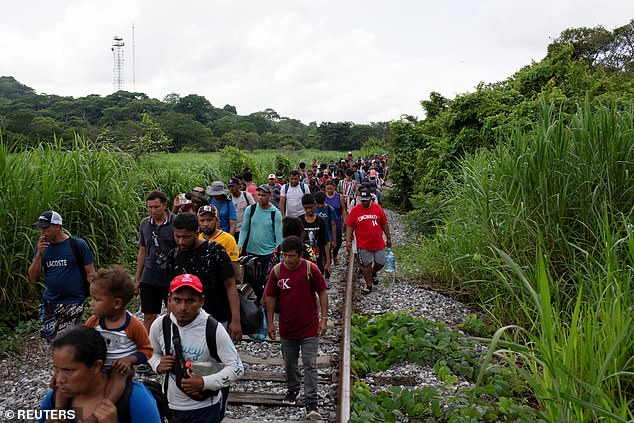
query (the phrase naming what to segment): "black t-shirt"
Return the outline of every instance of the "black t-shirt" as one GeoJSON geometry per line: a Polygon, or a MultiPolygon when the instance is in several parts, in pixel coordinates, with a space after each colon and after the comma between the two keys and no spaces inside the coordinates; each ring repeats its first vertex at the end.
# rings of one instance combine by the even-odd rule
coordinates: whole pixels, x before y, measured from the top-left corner
{"type": "Polygon", "coordinates": [[[221,245],[215,242],[205,240],[201,246],[190,251],[182,251],[177,248],[170,252],[167,263],[167,273],[170,281],[176,276],[187,273],[197,276],[202,282],[205,299],[203,308],[217,320],[221,322],[231,321],[231,311],[228,301],[224,281],[234,275],[233,267],[226,251],[221,245]]]}
{"type": "Polygon", "coordinates": [[[325,222],[321,217],[317,216],[314,222],[310,223],[305,220],[305,215],[301,215],[300,219],[304,228],[306,236],[306,240],[317,257],[324,254],[325,248],[329,238],[328,239],[327,228],[325,222]]]}

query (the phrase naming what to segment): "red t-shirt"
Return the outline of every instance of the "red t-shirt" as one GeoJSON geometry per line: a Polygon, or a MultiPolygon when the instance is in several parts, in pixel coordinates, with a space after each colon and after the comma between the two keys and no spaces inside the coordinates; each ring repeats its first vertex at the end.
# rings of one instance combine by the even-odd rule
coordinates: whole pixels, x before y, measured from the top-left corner
{"type": "Polygon", "coordinates": [[[282,262],[280,265],[279,280],[272,269],[270,273],[268,282],[266,286],[266,295],[276,297],[279,305],[279,333],[282,338],[295,340],[318,336],[319,315],[317,303],[314,293],[323,291],[327,288],[324,278],[316,264],[302,259],[297,269],[289,270],[282,262]],[[311,265],[311,275],[308,281],[306,264],[311,265]]]}
{"type": "Polygon", "coordinates": [[[381,206],[371,202],[369,208],[363,208],[362,203],[353,207],[348,216],[346,224],[354,228],[357,247],[370,251],[378,251],[385,248],[385,244],[383,238],[383,234],[382,225],[387,224],[387,218],[381,206]]]}

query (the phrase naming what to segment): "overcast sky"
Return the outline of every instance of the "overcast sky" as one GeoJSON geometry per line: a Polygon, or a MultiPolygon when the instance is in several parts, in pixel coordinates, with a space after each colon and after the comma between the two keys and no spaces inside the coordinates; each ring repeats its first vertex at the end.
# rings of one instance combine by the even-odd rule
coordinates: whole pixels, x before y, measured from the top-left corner
{"type": "Polygon", "coordinates": [[[184,0],[180,1],[148,0],[42,0],[4,1],[0,10],[0,75],[11,76],[40,93],[79,96],[94,94],[106,95],[113,92],[113,55],[111,48],[114,34],[125,38],[125,90],[142,92],[161,100],[169,93],[203,95],[217,108],[231,103],[243,115],[273,107],[281,116],[296,118],[303,122],[346,121],[361,123],[398,119],[403,113],[423,117],[419,101],[427,98],[432,90],[450,98],[473,89],[479,82],[500,82],[524,66],[544,58],[548,44],[566,28],[601,25],[610,30],[628,23],[634,16],[634,0],[442,0],[268,0],[184,0]],[[135,84],[133,88],[132,24],[134,31],[135,84]]]}

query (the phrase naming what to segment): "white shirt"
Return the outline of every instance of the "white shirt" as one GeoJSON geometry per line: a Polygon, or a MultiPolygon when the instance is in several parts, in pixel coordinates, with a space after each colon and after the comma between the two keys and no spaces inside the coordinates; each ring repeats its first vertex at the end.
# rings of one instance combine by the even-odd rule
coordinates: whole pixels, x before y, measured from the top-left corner
{"type": "MultiPolygon", "coordinates": [[[[218,324],[216,331],[216,347],[218,356],[224,365],[223,369],[216,373],[203,377],[205,389],[218,390],[231,384],[244,374],[244,368],[239,355],[231,339],[222,324],[218,324]]],[[[200,362],[211,362],[216,361],[210,356],[205,336],[208,313],[201,309],[199,314],[192,322],[185,326],[179,326],[174,316],[170,315],[171,320],[178,328],[183,348],[184,359],[193,363],[200,362]]],[[[178,388],[174,373],[170,371],[167,396],[170,409],[187,411],[211,406],[222,399],[221,393],[204,401],[198,401],[190,398],[178,388]]],[[[155,372],[165,351],[162,321],[164,316],[160,316],[152,324],[149,335],[154,351],[153,355],[148,362],[155,372]]],[[[169,349],[174,349],[172,344],[169,349]]]]}
{"type": "Polygon", "coordinates": [[[307,184],[303,184],[304,188],[304,191],[302,191],[300,182],[295,188],[288,183],[282,189],[280,193],[281,197],[286,197],[286,216],[298,217],[304,214],[304,209],[301,200],[305,193],[310,193],[310,190],[307,184]]]}
{"type": "Polygon", "coordinates": [[[236,198],[232,193],[231,198],[236,210],[236,232],[240,232],[244,217],[244,212],[247,206],[255,203],[253,196],[245,191],[241,191],[240,196],[236,198]]]}

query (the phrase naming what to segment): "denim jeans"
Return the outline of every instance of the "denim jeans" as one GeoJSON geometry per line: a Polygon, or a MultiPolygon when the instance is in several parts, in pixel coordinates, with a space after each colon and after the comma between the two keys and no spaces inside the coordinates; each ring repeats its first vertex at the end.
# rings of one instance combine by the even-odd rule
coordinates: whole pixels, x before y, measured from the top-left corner
{"type": "Polygon", "coordinates": [[[293,340],[281,338],[281,345],[285,368],[288,389],[292,391],[299,391],[301,376],[298,364],[299,355],[301,349],[301,354],[304,372],[304,395],[306,404],[315,404],[318,402],[317,381],[318,374],[317,369],[317,358],[319,341],[317,337],[311,337],[298,340],[293,340]]]}

